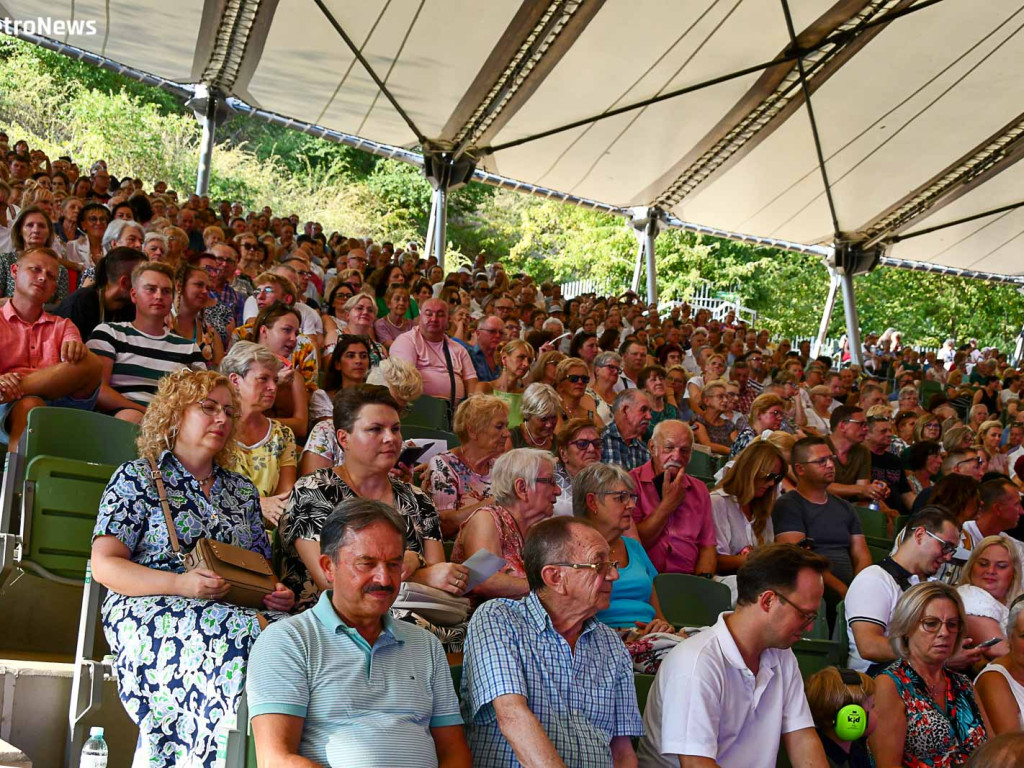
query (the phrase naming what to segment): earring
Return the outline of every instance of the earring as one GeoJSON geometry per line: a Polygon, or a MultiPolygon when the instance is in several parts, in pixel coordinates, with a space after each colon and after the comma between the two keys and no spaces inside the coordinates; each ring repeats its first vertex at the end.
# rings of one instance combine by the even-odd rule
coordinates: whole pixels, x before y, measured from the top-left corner
{"type": "Polygon", "coordinates": [[[178,430],[177,426],[171,428],[170,433],[164,436],[164,441],[168,451],[173,451],[173,442],[176,441],[178,430]]]}

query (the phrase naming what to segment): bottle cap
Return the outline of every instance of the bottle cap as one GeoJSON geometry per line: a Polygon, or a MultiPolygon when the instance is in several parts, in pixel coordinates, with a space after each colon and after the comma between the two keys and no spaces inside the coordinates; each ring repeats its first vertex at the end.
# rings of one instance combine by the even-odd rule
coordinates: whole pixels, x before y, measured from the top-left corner
{"type": "Polygon", "coordinates": [[[103,727],[99,726],[94,726],[90,728],[90,737],[103,737],[104,733],[103,727]]]}

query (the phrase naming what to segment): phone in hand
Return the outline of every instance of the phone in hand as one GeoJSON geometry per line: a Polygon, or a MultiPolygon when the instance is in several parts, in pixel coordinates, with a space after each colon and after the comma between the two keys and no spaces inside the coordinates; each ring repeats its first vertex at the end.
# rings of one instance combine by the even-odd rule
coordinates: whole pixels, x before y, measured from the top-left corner
{"type": "Polygon", "coordinates": [[[993,637],[988,640],[978,644],[972,647],[979,649],[984,649],[992,647],[1002,641],[1005,638],[997,637],[993,637]]]}
{"type": "Polygon", "coordinates": [[[428,450],[430,446],[422,446],[414,445],[405,447],[400,455],[397,463],[410,467],[414,467],[421,456],[428,450]]]}

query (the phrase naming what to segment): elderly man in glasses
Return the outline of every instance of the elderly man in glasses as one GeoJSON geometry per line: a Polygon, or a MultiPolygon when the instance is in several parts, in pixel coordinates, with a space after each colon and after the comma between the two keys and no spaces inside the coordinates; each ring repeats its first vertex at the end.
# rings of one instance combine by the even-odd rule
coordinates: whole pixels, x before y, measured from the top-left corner
{"type": "Polygon", "coordinates": [[[796,544],[807,538],[814,539],[813,550],[830,561],[830,570],[824,575],[826,604],[831,625],[836,605],[845,598],[848,587],[855,575],[871,564],[871,558],[859,520],[850,503],[827,492],[836,475],[836,457],[824,438],[810,437],[795,442],[792,451],[792,463],[798,482],[796,489],[783,495],[776,501],[773,512],[773,523],[776,541],[796,544]]]}
{"type": "Polygon", "coordinates": [[[957,550],[960,539],[960,528],[956,518],[942,507],[930,506],[913,515],[906,528],[907,532],[895,553],[861,571],[850,584],[845,601],[845,609],[850,651],[849,668],[874,676],[898,657],[888,638],[888,626],[897,602],[903,593],[913,585],[934,577],[950,560],[957,550]]]}
{"type": "Polygon", "coordinates": [[[522,601],[499,597],[486,602],[474,613],[468,628],[461,685],[464,716],[475,768],[501,768],[524,765],[607,767],[637,765],[630,738],[642,734],[641,716],[637,706],[630,656],[615,631],[594,617],[609,606],[612,584],[619,576],[617,562],[611,561],[608,542],[588,521],[573,517],[557,517],[534,524],[527,535],[522,555],[530,592],[522,601]]]}

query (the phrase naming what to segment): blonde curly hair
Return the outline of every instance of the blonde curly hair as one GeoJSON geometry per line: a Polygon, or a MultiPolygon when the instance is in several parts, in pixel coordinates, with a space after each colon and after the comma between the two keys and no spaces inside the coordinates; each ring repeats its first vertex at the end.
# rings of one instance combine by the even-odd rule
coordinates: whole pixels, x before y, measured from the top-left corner
{"type": "MultiPolygon", "coordinates": [[[[189,369],[183,369],[165,376],[160,380],[157,393],[149,405],[142,420],[136,444],[140,457],[156,460],[162,451],[174,448],[181,421],[188,406],[200,403],[217,387],[224,386],[230,394],[231,402],[236,414],[240,412],[240,401],[227,376],[214,371],[196,371],[189,369]]],[[[229,470],[233,464],[232,451],[237,418],[231,419],[225,446],[214,457],[214,463],[229,470]]]]}

